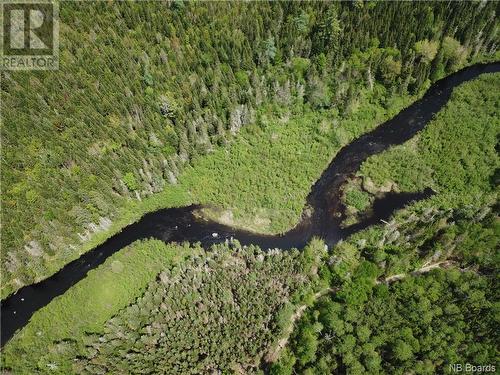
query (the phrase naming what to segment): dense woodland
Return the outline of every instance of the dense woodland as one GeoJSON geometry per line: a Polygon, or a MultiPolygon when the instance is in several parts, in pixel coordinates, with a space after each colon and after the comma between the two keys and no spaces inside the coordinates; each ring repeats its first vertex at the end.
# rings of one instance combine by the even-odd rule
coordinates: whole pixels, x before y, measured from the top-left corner
{"type": "Polygon", "coordinates": [[[88,339],[86,357],[79,361],[76,368],[93,373],[148,373],[152,371],[156,373],[191,374],[246,371],[258,368],[262,356],[279,332],[287,324],[290,315],[294,310],[292,302],[300,302],[300,292],[314,279],[322,246],[307,249],[303,252],[263,252],[257,248],[250,248],[242,251],[237,244],[228,250],[221,247],[190,263],[160,273],[157,279],[150,284],[142,297],[107,322],[103,334],[88,339]]]}
{"type": "Polygon", "coordinates": [[[314,290],[321,287],[318,272],[319,265],[326,254],[322,241],[314,241],[303,251],[284,251],[277,249],[267,252],[253,246],[243,248],[235,241],[217,245],[206,252],[197,246],[167,245],[160,241],[150,240],[136,243],[116,254],[60,298],[35,314],[31,322],[3,349],[2,368],[10,369],[14,373],[150,373],[195,374],[222,371],[231,373],[239,370],[252,371],[258,369],[263,356],[287,327],[296,308],[310,298],[314,290]]]}
{"type": "MultiPolygon", "coordinates": [[[[203,213],[229,224],[264,232],[282,232],[297,222],[311,186],[334,155],[344,145],[389,118],[420,96],[432,81],[473,62],[498,60],[498,2],[180,2],[111,2],[61,2],[61,60],[58,72],[2,72],[2,297],[49,274],[140,215],[155,208],[199,202],[213,206],[203,213]]],[[[199,244],[168,244],[155,240],[139,241],[117,252],[66,292],[35,313],[29,323],[2,348],[0,369],[13,374],[197,373],[348,374],[430,374],[450,372],[449,363],[498,364],[498,252],[500,237],[498,194],[499,74],[489,74],[455,88],[450,101],[425,129],[408,142],[368,159],[346,187],[343,197],[353,222],[369,212],[372,201],[390,191],[417,191],[431,186],[436,194],[395,213],[390,220],[357,233],[329,249],[317,238],[302,251],[263,250],[229,241],[204,251],[199,244]]]]}
{"type": "Polygon", "coordinates": [[[147,2],[125,2],[61,3],[60,71],[54,72],[2,72],[2,209],[3,296],[26,284],[47,276],[81,252],[96,233],[119,229],[134,203],[158,192],[173,189],[183,169],[197,157],[229,142],[242,126],[255,122],[258,109],[267,103],[295,108],[334,109],[340,118],[347,117],[365,103],[363,92],[370,91],[371,100],[384,106],[392,95],[415,94],[429,86],[429,82],[465,64],[495,54],[498,43],[497,2],[438,2],[346,2],[200,3],[151,1],[147,2]]]}
{"type": "Polygon", "coordinates": [[[330,267],[322,273],[337,286],[342,285],[339,291],[323,297],[312,306],[298,323],[287,348],[271,369],[271,374],[328,374],[335,373],[366,374],[404,374],[410,371],[417,374],[451,373],[449,365],[455,363],[468,363],[498,366],[498,319],[497,314],[499,223],[497,210],[492,211],[480,210],[429,211],[418,220],[413,213],[404,221],[389,224],[383,229],[373,229],[368,233],[361,233],[335,249],[328,263],[330,267]]]}

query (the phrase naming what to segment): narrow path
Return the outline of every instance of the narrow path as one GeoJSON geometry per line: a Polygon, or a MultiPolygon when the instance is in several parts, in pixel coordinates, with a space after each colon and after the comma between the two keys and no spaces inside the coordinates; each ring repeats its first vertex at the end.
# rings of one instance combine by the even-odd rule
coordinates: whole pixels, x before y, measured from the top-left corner
{"type": "MultiPolygon", "coordinates": [[[[289,325],[285,330],[281,339],[277,342],[276,346],[269,351],[264,358],[265,362],[269,363],[273,363],[278,359],[281,352],[286,346],[294,328],[294,324],[297,320],[301,318],[308,306],[304,304],[298,307],[294,314],[290,317],[290,321],[289,325]]],[[[314,294],[313,301],[315,301],[319,298],[329,293],[337,292],[339,288],[326,288],[314,294]]]]}
{"type": "MultiPolygon", "coordinates": [[[[282,351],[286,346],[295,327],[295,322],[301,318],[308,306],[304,304],[298,307],[294,314],[290,318],[290,324],[285,330],[281,339],[277,343],[275,347],[271,348],[264,358],[265,363],[269,365],[277,361],[282,351]]],[[[382,280],[376,280],[375,284],[387,284],[401,280],[409,276],[413,276],[415,277],[429,272],[438,268],[447,268],[453,265],[454,261],[444,260],[438,262],[424,265],[423,267],[409,273],[405,273],[388,276],[382,280]]],[[[319,298],[329,293],[337,293],[341,288],[326,288],[314,294],[313,303],[319,298]]]]}
{"type": "Polygon", "coordinates": [[[377,284],[387,283],[386,284],[401,280],[409,276],[417,276],[431,271],[437,268],[447,268],[453,265],[455,262],[448,260],[444,260],[433,263],[428,264],[424,264],[421,268],[411,272],[412,273],[403,273],[389,276],[384,279],[376,281],[376,285],[377,284]]]}
{"type": "Polygon", "coordinates": [[[235,237],[242,245],[256,245],[264,249],[280,248],[285,249],[297,248],[302,249],[313,236],[322,238],[328,246],[332,246],[340,240],[371,225],[390,218],[394,211],[403,207],[411,201],[429,197],[429,192],[411,193],[407,195],[397,195],[381,201],[376,201],[373,206],[373,216],[363,222],[344,229],[340,227],[342,214],[344,208],[341,201],[342,187],[368,157],[382,152],[392,146],[404,143],[425,127],[448,101],[455,87],[484,73],[500,72],[500,62],[487,64],[478,64],[465,68],[434,83],[422,98],[403,110],[399,114],[348,144],[337,153],[321,176],[312,187],[311,191],[307,198],[305,209],[313,208],[312,216],[303,215],[304,219],[296,227],[281,235],[266,235],[253,233],[208,221],[197,220],[193,213],[201,206],[192,206],[159,210],[143,216],[139,221],[126,227],[120,232],[92,250],[84,254],[78,259],[69,263],[53,275],[37,283],[23,287],[14,294],[1,301],[1,319],[0,346],[4,346],[17,330],[25,326],[36,311],[45,306],[56,297],[63,294],[76,283],[86,277],[88,271],[101,265],[108,257],[137,240],[151,238],[155,238],[168,243],[175,242],[201,243],[204,249],[235,237]]]}

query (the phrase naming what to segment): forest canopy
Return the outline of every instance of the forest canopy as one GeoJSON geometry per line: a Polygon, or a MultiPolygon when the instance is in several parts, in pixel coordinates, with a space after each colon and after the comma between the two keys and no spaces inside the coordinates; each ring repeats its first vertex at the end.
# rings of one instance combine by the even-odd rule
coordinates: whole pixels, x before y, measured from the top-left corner
{"type": "MultiPolygon", "coordinates": [[[[108,239],[120,244],[90,253],[101,263],[84,275],[35,312],[1,349],[0,368],[7,374],[208,373],[307,374],[421,374],[452,373],[454,363],[498,366],[498,312],[500,138],[499,101],[500,73],[486,74],[454,87],[449,102],[410,140],[395,146],[375,142],[365,145],[374,150],[363,163],[357,153],[351,157],[360,168],[342,175],[332,222],[339,220],[338,241],[315,236],[333,231],[321,221],[317,232],[307,226],[316,212],[330,219],[328,210],[308,203],[308,193],[343,147],[366,134],[419,100],[434,82],[470,65],[500,61],[499,46],[498,2],[267,1],[255,2],[121,1],[60,2],[60,62],[58,71],[0,72],[2,158],[1,297],[11,296],[24,286],[37,297],[36,284],[108,239]],[[189,210],[189,221],[227,229],[227,237],[211,230],[172,241],[174,229],[158,218],[158,240],[149,232],[122,249],[127,227],[147,214],[168,206],[189,210]],[[292,229],[307,232],[300,249],[266,249],[235,240],[233,232],[268,239],[292,229]],[[398,208],[382,221],[374,215],[376,202],[406,194],[424,197],[398,208]],[[345,229],[365,221],[373,225],[351,232],[345,229]]],[[[57,276],[47,282],[60,287],[57,276]]]]}
{"type": "Polygon", "coordinates": [[[495,2],[262,2],[256,3],[126,2],[60,3],[60,69],[55,72],[2,72],[2,208],[2,251],[3,297],[24,285],[48,276],[101,238],[121,228],[137,209],[136,203],[161,191],[175,191],[175,185],[183,169],[195,159],[229,142],[241,127],[256,121],[256,111],[268,102],[293,107],[296,112],[305,106],[315,109],[336,109],[341,117],[356,111],[365,90],[372,91],[372,100],[386,106],[393,95],[415,94],[428,87],[430,82],[470,62],[494,56],[498,42],[495,2]]]}

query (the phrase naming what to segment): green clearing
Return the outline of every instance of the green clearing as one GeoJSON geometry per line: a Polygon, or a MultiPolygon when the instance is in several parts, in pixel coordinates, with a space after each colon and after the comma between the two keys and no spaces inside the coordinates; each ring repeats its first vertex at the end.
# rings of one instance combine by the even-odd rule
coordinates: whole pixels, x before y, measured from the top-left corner
{"type": "Polygon", "coordinates": [[[414,204],[412,209],[419,211],[429,207],[447,209],[462,206],[480,207],[497,199],[498,189],[498,171],[500,167],[500,160],[497,150],[500,131],[500,100],[497,94],[500,83],[500,74],[486,74],[473,81],[465,83],[453,91],[452,97],[446,106],[424,130],[405,144],[396,146],[381,154],[370,157],[361,167],[357,176],[370,181],[376,186],[396,185],[400,191],[418,191],[430,187],[437,191],[436,195],[425,201],[414,204]]]}
{"type": "Polygon", "coordinates": [[[208,216],[231,225],[266,233],[276,233],[286,231],[298,222],[311,186],[319,177],[330,161],[341,148],[352,140],[394,115],[410,103],[416,97],[404,96],[394,96],[385,107],[374,100],[371,93],[367,92],[360,99],[362,104],[347,117],[342,118],[333,110],[314,112],[305,106],[303,113],[292,114],[280,108],[262,110],[256,124],[248,125],[232,143],[194,162],[195,167],[189,167],[179,180],[181,185],[190,192],[193,201],[214,205],[220,209],[208,210],[208,216]]]}
{"type": "Polygon", "coordinates": [[[15,374],[32,374],[38,371],[45,373],[71,373],[71,353],[64,351],[65,343],[75,344],[76,348],[83,347],[85,332],[101,332],[105,322],[143,293],[150,281],[156,277],[161,270],[185,259],[200,253],[201,249],[194,247],[175,245],[167,245],[155,239],[142,242],[137,242],[115,254],[99,267],[89,272],[88,276],[63,295],[56,298],[49,305],[35,313],[29,324],[12,339],[2,351],[3,366],[14,369],[15,374]],[[52,362],[57,364],[57,371],[50,371],[52,362]]]}
{"type": "MultiPolygon", "coordinates": [[[[16,374],[55,373],[61,374],[80,373],[86,365],[91,373],[100,370],[121,372],[150,365],[151,355],[155,356],[159,353],[143,335],[148,331],[151,339],[158,340],[165,320],[171,319],[176,325],[168,336],[177,338],[160,343],[167,352],[192,345],[188,331],[205,336],[199,349],[217,352],[216,364],[224,362],[227,366],[237,362],[240,354],[249,362],[245,364],[251,366],[260,353],[267,348],[287,321],[287,313],[293,312],[292,303],[302,302],[304,293],[315,285],[316,273],[323,244],[315,241],[305,252],[294,251],[265,253],[255,247],[244,249],[237,244],[216,246],[208,253],[198,247],[167,245],[157,239],[135,243],[116,254],[67,292],[36,313],[28,325],[7,344],[2,353],[2,367],[10,369],[16,374]],[[221,323],[222,318],[229,322],[216,348],[205,342],[221,323]],[[145,355],[135,364],[117,348],[118,342],[132,350],[142,348],[145,355]],[[234,331],[242,329],[255,346],[251,349],[243,345],[234,331]],[[235,348],[234,355],[227,359],[230,337],[235,348]],[[123,319],[122,333],[116,332],[117,317],[123,319]],[[282,311],[282,323],[278,318],[278,311],[282,311]],[[162,314],[158,315],[162,298],[162,314]],[[146,326],[154,327],[153,334],[146,326]],[[93,348],[99,349],[99,355],[93,348]]],[[[166,366],[171,360],[177,366],[183,364],[184,348],[176,358],[162,356],[166,366]]]]}

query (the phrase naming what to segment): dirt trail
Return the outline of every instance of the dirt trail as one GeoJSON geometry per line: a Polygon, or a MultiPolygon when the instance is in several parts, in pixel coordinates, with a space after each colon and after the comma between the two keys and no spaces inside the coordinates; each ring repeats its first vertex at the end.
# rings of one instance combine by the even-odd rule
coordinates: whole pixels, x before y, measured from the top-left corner
{"type": "Polygon", "coordinates": [[[428,264],[427,263],[421,268],[411,272],[412,273],[403,273],[389,276],[382,280],[377,280],[377,284],[385,283],[389,283],[403,279],[409,276],[417,276],[431,271],[437,268],[446,268],[454,264],[452,261],[446,260],[428,264]]]}
{"type": "MultiPolygon", "coordinates": [[[[284,333],[282,338],[278,341],[275,347],[270,349],[264,358],[265,363],[273,363],[278,359],[281,352],[286,346],[293,331],[295,322],[300,319],[307,308],[307,305],[300,305],[290,319],[290,323],[284,333]]],[[[427,273],[437,268],[447,268],[455,263],[454,262],[447,260],[437,262],[428,264],[427,263],[421,268],[409,273],[403,273],[389,276],[382,280],[377,280],[375,284],[389,283],[401,280],[409,276],[416,276],[427,273]]],[[[339,292],[339,288],[326,288],[314,294],[314,300],[315,300],[329,293],[339,292]]]]}
{"type": "MultiPolygon", "coordinates": [[[[298,307],[294,314],[290,318],[290,323],[284,333],[284,336],[281,338],[273,349],[271,349],[265,357],[265,362],[272,363],[276,361],[279,357],[279,355],[286,345],[287,344],[294,327],[294,323],[299,319],[300,319],[307,307],[305,304],[298,307]]],[[[314,294],[314,301],[320,297],[329,293],[338,291],[338,288],[334,289],[332,288],[328,288],[320,291],[314,294]]]]}

